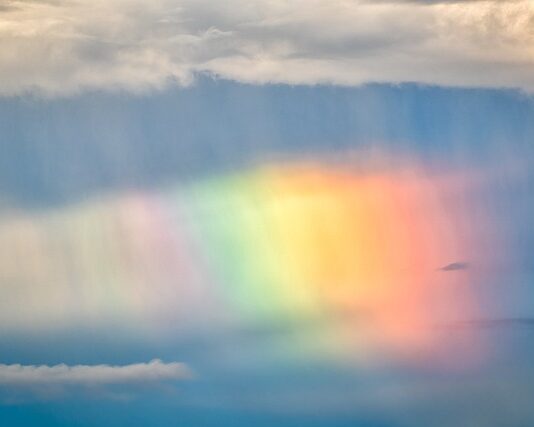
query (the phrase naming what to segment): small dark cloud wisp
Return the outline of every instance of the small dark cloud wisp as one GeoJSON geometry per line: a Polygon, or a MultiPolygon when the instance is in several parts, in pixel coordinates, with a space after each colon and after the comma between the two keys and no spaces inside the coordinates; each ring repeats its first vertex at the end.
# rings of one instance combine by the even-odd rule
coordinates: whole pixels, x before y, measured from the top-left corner
{"type": "Polygon", "coordinates": [[[466,270],[469,268],[469,264],[466,262],[455,262],[446,265],[438,269],[441,271],[447,272],[454,271],[466,270]]]}

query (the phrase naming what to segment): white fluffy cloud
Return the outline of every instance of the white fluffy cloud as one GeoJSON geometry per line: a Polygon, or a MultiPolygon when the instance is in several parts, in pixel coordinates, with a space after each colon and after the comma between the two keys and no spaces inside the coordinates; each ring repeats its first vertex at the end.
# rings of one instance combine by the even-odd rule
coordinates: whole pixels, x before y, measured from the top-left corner
{"type": "Polygon", "coordinates": [[[297,84],[331,83],[353,85],[365,82],[396,82],[411,81],[447,85],[534,88],[534,3],[530,0],[427,1],[377,0],[152,0],[148,2],[139,0],[9,0],[0,6],[0,94],[17,94],[34,90],[48,94],[64,94],[86,89],[122,89],[138,91],[175,82],[186,85],[200,72],[240,81],[256,83],[279,82],[297,84]]]}
{"type": "Polygon", "coordinates": [[[22,365],[16,364],[10,365],[0,364],[0,386],[24,386],[57,385],[61,386],[72,385],[88,386],[93,385],[105,385],[139,383],[150,383],[166,381],[173,381],[186,379],[191,376],[191,372],[187,366],[181,363],[164,363],[159,360],[153,360],[148,363],[140,363],[121,366],[99,365],[80,365],[70,366],[63,364],[53,366],[41,365],[22,365]]]}

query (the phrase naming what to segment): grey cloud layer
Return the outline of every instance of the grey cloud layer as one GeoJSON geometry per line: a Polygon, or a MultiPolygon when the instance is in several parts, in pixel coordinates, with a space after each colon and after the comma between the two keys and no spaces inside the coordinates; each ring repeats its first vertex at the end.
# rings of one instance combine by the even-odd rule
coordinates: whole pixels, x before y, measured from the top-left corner
{"type": "Polygon", "coordinates": [[[49,94],[74,92],[89,88],[105,89],[116,88],[138,91],[175,82],[186,85],[200,72],[240,81],[258,83],[278,82],[300,84],[330,83],[353,85],[371,81],[390,82],[413,81],[448,85],[534,88],[534,4],[529,0],[505,1],[471,1],[449,2],[337,0],[228,0],[221,2],[206,0],[155,0],[147,3],[137,0],[81,0],[77,2],[58,1],[11,1],[3,5],[0,14],[0,93],[6,95],[36,90],[49,94]]]}
{"type": "Polygon", "coordinates": [[[153,360],[148,363],[140,363],[121,366],[99,365],[80,365],[70,366],[62,364],[53,366],[41,365],[22,365],[16,364],[10,365],[0,364],[0,385],[17,386],[58,385],[106,385],[147,382],[156,382],[182,380],[190,377],[191,373],[187,366],[181,363],[164,363],[159,360],[153,360]]]}

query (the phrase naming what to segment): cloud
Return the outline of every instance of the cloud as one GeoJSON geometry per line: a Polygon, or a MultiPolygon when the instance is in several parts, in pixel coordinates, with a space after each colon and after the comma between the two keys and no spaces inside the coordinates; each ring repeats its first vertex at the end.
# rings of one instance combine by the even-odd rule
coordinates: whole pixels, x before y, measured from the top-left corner
{"type": "MultiPolygon", "coordinates": [[[[432,4],[451,4],[474,3],[481,3],[488,2],[488,0],[366,0],[370,3],[380,3],[378,2],[394,4],[399,3],[407,3],[432,4]]],[[[507,2],[512,3],[522,1],[520,0],[500,0],[500,3],[504,3],[507,2]]]]}
{"type": "Polygon", "coordinates": [[[32,1],[12,0],[5,3],[0,11],[0,94],[9,95],[35,91],[49,95],[71,93],[87,89],[121,89],[136,91],[162,87],[171,82],[187,85],[199,74],[213,75],[242,82],[307,84],[326,83],[353,85],[369,82],[396,82],[411,81],[444,85],[534,88],[534,30],[534,4],[529,0],[505,1],[387,1],[372,2],[364,0],[229,0],[220,3],[209,0],[128,0],[32,1]]]}
{"type": "Polygon", "coordinates": [[[439,270],[447,272],[450,271],[454,271],[465,270],[469,268],[469,264],[466,262],[455,262],[447,265],[439,269],[439,270]]]}
{"type": "Polygon", "coordinates": [[[138,383],[153,383],[182,380],[190,378],[192,374],[189,368],[184,363],[164,363],[160,360],[155,359],[147,363],[140,363],[121,366],[101,365],[78,365],[70,366],[63,364],[53,366],[41,365],[24,365],[16,364],[10,365],[0,364],[0,386],[83,386],[116,385],[138,383]]]}

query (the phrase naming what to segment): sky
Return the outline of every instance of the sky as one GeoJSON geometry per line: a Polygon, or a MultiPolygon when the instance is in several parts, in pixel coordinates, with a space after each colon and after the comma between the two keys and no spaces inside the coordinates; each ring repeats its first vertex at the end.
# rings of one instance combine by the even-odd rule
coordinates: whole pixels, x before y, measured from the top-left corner
{"type": "Polygon", "coordinates": [[[6,0],[0,4],[0,425],[10,426],[207,426],[518,427],[534,424],[534,344],[534,78],[534,3],[530,0],[223,0],[107,0],[6,0]]]}

